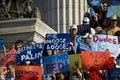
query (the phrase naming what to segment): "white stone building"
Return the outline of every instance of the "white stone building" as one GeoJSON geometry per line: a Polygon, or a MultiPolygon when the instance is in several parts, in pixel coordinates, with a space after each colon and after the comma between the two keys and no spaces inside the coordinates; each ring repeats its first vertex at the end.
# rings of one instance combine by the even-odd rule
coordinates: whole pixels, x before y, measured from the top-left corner
{"type": "Polygon", "coordinates": [[[77,25],[82,23],[82,21],[84,14],[87,10],[87,0],[34,0],[34,6],[38,6],[40,8],[42,17],[42,21],[43,21],[48,25],[52,27],[52,28],[58,32],[64,32],[62,33],[68,32],[69,26],[73,24],[76,24],[77,25]]]}

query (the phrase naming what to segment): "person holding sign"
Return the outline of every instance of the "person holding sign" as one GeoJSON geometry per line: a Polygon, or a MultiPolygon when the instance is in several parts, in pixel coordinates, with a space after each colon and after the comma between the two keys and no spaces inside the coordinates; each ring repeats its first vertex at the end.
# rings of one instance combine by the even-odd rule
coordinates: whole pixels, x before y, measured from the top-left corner
{"type": "Polygon", "coordinates": [[[94,12],[98,14],[100,16],[99,23],[100,25],[104,30],[107,26],[107,16],[108,4],[105,2],[103,2],[101,6],[93,6],[94,12]]]}
{"type": "Polygon", "coordinates": [[[77,34],[78,30],[77,25],[73,24],[75,25],[73,25],[69,27],[70,39],[70,51],[68,51],[68,54],[74,54],[75,53],[73,47],[75,42],[75,38],[77,34]]]}
{"type": "Polygon", "coordinates": [[[87,33],[91,33],[90,20],[88,17],[84,17],[83,20],[83,24],[82,25],[78,25],[78,31],[77,35],[79,35],[84,36],[86,32],[87,33]]]}

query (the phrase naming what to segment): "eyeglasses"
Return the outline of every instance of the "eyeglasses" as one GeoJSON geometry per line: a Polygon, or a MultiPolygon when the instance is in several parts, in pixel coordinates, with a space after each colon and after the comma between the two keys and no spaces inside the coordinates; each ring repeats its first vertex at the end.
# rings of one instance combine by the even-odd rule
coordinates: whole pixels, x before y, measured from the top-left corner
{"type": "Polygon", "coordinates": [[[107,5],[103,5],[103,7],[109,7],[107,5]]]}

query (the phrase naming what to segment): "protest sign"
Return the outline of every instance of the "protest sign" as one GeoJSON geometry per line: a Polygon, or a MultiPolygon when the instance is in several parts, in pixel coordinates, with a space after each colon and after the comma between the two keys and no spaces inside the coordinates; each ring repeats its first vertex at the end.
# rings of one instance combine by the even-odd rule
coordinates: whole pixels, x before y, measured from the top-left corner
{"type": "Polygon", "coordinates": [[[42,44],[40,43],[38,44],[34,44],[26,46],[25,46],[18,48],[18,51],[21,52],[17,54],[16,57],[16,62],[19,63],[20,62],[33,61],[40,63],[42,55],[42,44]]]}
{"type": "Polygon", "coordinates": [[[77,69],[78,68],[82,68],[81,59],[81,55],[79,54],[71,54],[73,55],[69,55],[70,66],[70,70],[71,72],[75,72],[77,69]]]}
{"type": "Polygon", "coordinates": [[[96,66],[100,68],[104,68],[103,67],[109,58],[110,56],[110,52],[106,51],[107,52],[100,52],[86,51],[82,51],[82,55],[81,56],[82,60],[82,64],[83,68],[88,69],[88,71],[91,67],[96,66]]]}
{"type": "Polygon", "coordinates": [[[15,66],[15,80],[42,80],[42,67],[40,66],[31,66],[25,65],[27,66],[15,66]]]}
{"type": "Polygon", "coordinates": [[[98,6],[102,5],[101,4],[101,0],[87,0],[89,7],[98,6]]]}
{"type": "MultiPolygon", "coordinates": [[[[120,5],[120,0],[112,0],[112,5],[120,5]]],[[[119,10],[118,9],[118,11],[119,11],[119,10]]]]}
{"type": "Polygon", "coordinates": [[[0,50],[4,49],[3,48],[3,39],[0,39],[0,50]]]}
{"type": "Polygon", "coordinates": [[[70,38],[70,34],[68,33],[64,34],[66,33],[63,33],[59,34],[46,34],[46,40],[47,46],[47,50],[68,50],[69,46],[70,38]]]}
{"type": "Polygon", "coordinates": [[[6,54],[0,58],[0,66],[6,66],[7,63],[11,61],[15,61],[16,51],[14,48],[12,49],[8,52],[6,53],[8,54],[6,54]]]}
{"type": "Polygon", "coordinates": [[[109,18],[110,17],[114,15],[115,15],[120,18],[120,13],[119,9],[120,11],[120,6],[118,5],[119,6],[114,6],[108,7],[107,17],[109,18]]]}
{"type": "Polygon", "coordinates": [[[92,44],[91,48],[92,46],[92,51],[103,51],[110,50],[111,54],[111,56],[115,57],[115,59],[118,55],[118,40],[117,36],[107,35],[93,35],[91,38],[92,44]]]}
{"type": "Polygon", "coordinates": [[[55,73],[56,73],[68,71],[70,70],[70,65],[68,57],[68,53],[62,53],[54,55],[51,56],[43,57],[43,62],[44,74],[47,75],[52,73],[53,70],[55,73]]]}
{"type": "Polygon", "coordinates": [[[78,48],[80,51],[91,50],[90,45],[89,47],[85,40],[82,39],[81,36],[77,36],[75,37],[75,41],[74,50],[76,54],[78,48]]]}

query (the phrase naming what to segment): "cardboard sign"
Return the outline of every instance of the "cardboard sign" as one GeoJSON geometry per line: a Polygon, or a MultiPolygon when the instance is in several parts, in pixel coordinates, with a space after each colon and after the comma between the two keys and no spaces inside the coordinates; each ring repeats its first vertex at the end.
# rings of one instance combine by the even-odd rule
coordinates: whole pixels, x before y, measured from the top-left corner
{"type": "Polygon", "coordinates": [[[110,17],[114,15],[115,15],[120,18],[120,13],[119,9],[120,11],[120,6],[118,5],[119,6],[114,6],[108,7],[107,17],[109,18],[110,17]]]}
{"type": "Polygon", "coordinates": [[[106,62],[109,58],[110,56],[110,52],[106,51],[107,52],[100,52],[86,51],[82,51],[82,60],[83,68],[88,69],[90,69],[90,67],[96,66],[100,68],[102,68],[106,62]]]}
{"type": "Polygon", "coordinates": [[[44,70],[44,74],[47,75],[52,73],[53,70],[55,73],[56,73],[68,71],[70,70],[70,65],[68,57],[68,53],[61,53],[59,54],[53,55],[51,56],[43,57],[43,64],[44,68],[43,66],[44,70]]]}
{"type": "Polygon", "coordinates": [[[81,68],[82,67],[81,60],[81,55],[79,54],[72,54],[74,55],[69,55],[70,67],[70,71],[72,72],[76,72],[77,68],[81,68]]]}
{"type": "Polygon", "coordinates": [[[42,67],[40,66],[15,66],[15,80],[42,80],[42,67]]]}
{"type": "Polygon", "coordinates": [[[0,39],[0,50],[4,49],[3,48],[3,39],[0,39]]]}
{"type": "Polygon", "coordinates": [[[64,34],[66,33],[62,33],[60,34],[47,34],[46,36],[47,50],[68,50],[69,46],[70,38],[70,34],[68,33],[64,34]]]}
{"type": "Polygon", "coordinates": [[[1,57],[0,60],[0,66],[6,66],[7,63],[11,61],[15,61],[16,51],[14,48],[12,49],[8,52],[7,53],[7,54],[1,57]]]}
{"type": "Polygon", "coordinates": [[[17,54],[16,58],[16,62],[19,63],[20,62],[33,61],[40,62],[40,60],[42,56],[42,44],[41,43],[37,44],[34,44],[22,47],[18,48],[18,51],[21,53],[17,54]]]}
{"type": "Polygon", "coordinates": [[[85,41],[85,40],[82,39],[81,36],[76,36],[75,41],[74,49],[76,49],[73,51],[77,52],[78,47],[80,51],[82,51],[91,50],[91,49],[85,41]]]}
{"type": "Polygon", "coordinates": [[[92,43],[92,47],[91,45],[93,51],[105,51],[109,49],[111,53],[111,57],[112,56],[116,58],[118,55],[118,40],[117,36],[105,35],[93,35],[91,39],[92,43]]]}

